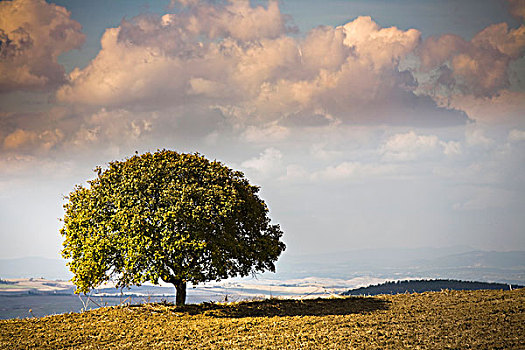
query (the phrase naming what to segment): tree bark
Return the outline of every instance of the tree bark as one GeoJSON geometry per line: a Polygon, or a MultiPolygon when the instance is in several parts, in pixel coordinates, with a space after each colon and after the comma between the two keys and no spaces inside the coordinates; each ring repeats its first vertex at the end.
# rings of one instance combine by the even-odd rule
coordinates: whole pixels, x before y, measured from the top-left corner
{"type": "Polygon", "coordinates": [[[185,304],[186,296],[186,282],[178,279],[177,279],[172,283],[174,284],[176,293],[175,300],[177,306],[181,306],[185,304]]]}

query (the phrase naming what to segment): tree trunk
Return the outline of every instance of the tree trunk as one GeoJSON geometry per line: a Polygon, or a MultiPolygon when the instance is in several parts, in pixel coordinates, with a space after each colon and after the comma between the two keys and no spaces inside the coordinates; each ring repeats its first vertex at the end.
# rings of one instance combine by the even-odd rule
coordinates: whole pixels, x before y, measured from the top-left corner
{"type": "Polygon", "coordinates": [[[176,303],[177,306],[181,306],[185,304],[186,296],[186,282],[183,281],[178,279],[173,282],[175,287],[176,295],[175,299],[176,303]]]}

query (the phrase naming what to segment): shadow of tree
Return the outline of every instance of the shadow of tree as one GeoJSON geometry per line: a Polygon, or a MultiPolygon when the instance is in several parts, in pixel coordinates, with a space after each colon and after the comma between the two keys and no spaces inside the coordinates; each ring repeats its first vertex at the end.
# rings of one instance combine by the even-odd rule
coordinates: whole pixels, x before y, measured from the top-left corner
{"type": "Polygon", "coordinates": [[[334,298],[328,299],[324,298],[300,300],[282,299],[270,299],[259,301],[247,301],[229,304],[205,303],[196,305],[191,304],[180,307],[163,304],[165,308],[172,312],[192,315],[203,314],[207,316],[232,318],[253,317],[296,316],[319,316],[356,314],[388,309],[391,302],[382,299],[370,297],[354,297],[334,298]]]}

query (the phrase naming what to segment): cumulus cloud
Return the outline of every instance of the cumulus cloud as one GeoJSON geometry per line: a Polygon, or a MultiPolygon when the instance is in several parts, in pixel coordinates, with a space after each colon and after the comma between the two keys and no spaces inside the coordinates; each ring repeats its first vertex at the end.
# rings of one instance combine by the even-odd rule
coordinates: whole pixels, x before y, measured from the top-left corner
{"type": "Polygon", "coordinates": [[[310,153],[314,158],[322,160],[327,160],[332,159],[338,157],[342,155],[341,151],[327,149],[327,147],[326,143],[315,143],[311,146],[310,151],[310,153]]]}
{"type": "Polygon", "coordinates": [[[9,152],[26,152],[37,153],[46,152],[52,149],[64,139],[64,133],[59,129],[50,129],[39,132],[31,131],[33,130],[18,129],[8,134],[3,140],[2,149],[9,152]]]}
{"type": "Polygon", "coordinates": [[[475,146],[482,147],[486,148],[491,146],[496,142],[485,134],[485,130],[477,125],[470,125],[465,132],[465,138],[467,146],[475,146]]]}
{"type": "Polygon", "coordinates": [[[496,95],[502,90],[509,87],[510,64],[524,56],[525,50],[525,25],[514,29],[510,28],[506,23],[492,24],[476,34],[469,42],[454,34],[448,34],[440,36],[427,38],[419,50],[419,54],[423,70],[427,71],[433,71],[433,79],[429,85],[429,89],[435,91],[441,87],[452,93],[471,94],[477,97],[488,97],[496,95]]]}
{"type": "Polygon", "coordinates": [[[360,17],[342,26],[314,28],[303,39],[290,35],[285,16],[280,12],[277,1],[271,1],[265,6],[253,6],[245,0],[226,2],[191,2],[177,12],[162,16],[144,15],[121,23],[120,27],[107,29],[101,41],[102,49],[94,60],[84,69],[75,69],[70,75],[70,82],[58,91],[57,98],[63,102],[110,108],[166,108],[184,105],[208,106],[219,111],[233,123],[249,125],[263,125],[274,122],[297,124],[311,121],[313,116],[319,116],[325,123],[331,119],[361,123],[408,123],[415,120],[426,119],[428,123],[456,123],[465,121],[465,116],[459,112],[438,106],[432,99],[414,94],[416,83],[411,73],[400,68],[400,62],[420,44],[420,32],[414,29],[382,28],[369,17],[360,17]]]}
{"type": "Polygon", "coordinates": [[[309,180],[311,175],[303,166],[296,164],[291,164],[286,167],[286,173],[278,179],[282,181],[291,181],[295,183],[299,182],[302,180],[309,180]]]}
{"type": "Polygon", "coordinates": [[[135,114],[125,110],[113,110],[109,111],[103,108],[98,111],[85,118],[77,130],[68,141],[69,144],[83,148],[89,148],[101,143],[106,145],[113,143],[122,145],[131,143],[151,131],[154,115],[149,114],[145,115],[135,114]]]}
{"type": "Polygon", "coordinates": [[[379,151],[384,161],[393,162],[401,161],[399,162],[411,161],[423,158],[436,157],[442,154],[446,156],[457,156],[462,154],[462,144],[458,141],[444,141],[435,135],[418,135],[412,130],[406,133],[399,133],[388,137],[384,143],[380,146],[379,151]]]}
{"type": "MultiPolygon", "coordinates": [[[[57,117],[51,112],[30,124],[15,123],[0,131],[0,142],[3,150],[55,149],[59,145],[87,149],[104,145],[128,145],[146,139],[164,140],[185,137],[207,137],[205,142],[219,144],[225,130],[232,139],[269,148],[291,143],[295,128],[319,136],[307,148],[312,156],[321,161],[336,161],[345,151],[340,147],[332,147],[321,135],[327,130],[346,126],[395,125],[415,127],[465,124],[468,116],[477,121],[499,113],[523,119],[523,93],[501,89],[498,94],[483,97],[471,91],[467,94],[453,94],[444,99],[427,95],[405,60],[419,52],[424,69],[441,73],[438,85],[449,84],[451,91],[458,88],[460,65],[453,65],[456,56],[489,57],[508,63],[522,55],[523,28],[511,29],[503,25],[490,26],[469,41],[451,35],[427,40],[422,46],[419,30],[379,26],[371,17],[362,16],[336,27],[322,26],[313,29],[302,37],[291,35],[286,15],[282,14],[276,0],[258,6],[244,1],[187,1],[174,5],[172,13],[162,15],[141,15],[130,20],[123,20],[118,27],[107,29],[101,40],[102,49],[86,68],[75,68],[55,94],[66,114],[57,117]]],[[[393,136],[374,152],[387,161],[408,161],[440,154],[456,157],[464,151],[462,144],[433,136],[410,133],[393,136]]],[[[63,11],[62,21],[68,22],[66,42],[74,42],[75,27],[64,9],[43,2],[14,0],[63,11]]],[[[473,80],[471,84],[496,91],[506,84],[484,85],[473,80]]],[[[481,80],[496,71],[490,67],[490,74],[465,74],[481,80]]]]}
{"type": "Polygon", "coordinates": [[[370,164],[358,162],[350,162],[346,161],[334,166],[329,166],[322,170],[314,173],[310,176],[312,180],[326,180],[330,181],[339,180],[345,180],[349,179],[358,180],[383,176],[395,174],[397,169],[396,166],[389,164],[370,164]]]}
{"type": "Polygon", "coordinates": [[[465,111],[471,119],[483,124],[519,124],[525,122],[525,92],[517,91],[501,90],[498,95],[487,97],[478,97],[471,95],[464,95],[460,94],[454,95],[444,100],[438,102],[438,103],[465,111]]]}
{"type": "Polygon", "coordinates": [[[262,6],[252,7],[249,0],[237,0],[233,1],[229,1],[224,8],[220,6],[211,6],[206,3],[204,5],[200,4],[191,8],[191,15],[186,19],[189,23],[185,28],[190,28],[196,34],[206,33],[210,38],[225,37],[229,37],[242,40],[251,40],[259,38],[274,38],[280,36],[283,32],[287,30],[285,16],[282,15],[279,8],[278,1],[274,0],[269,1],[266,8],[262,6]],[[205,17],[206,21],[202,20],[205,17]]]}
{"type": "Polygon", "coordinates": [[[290,135],[290,129],[275,123],[268,124],[260,127],[254,126],[249,126],[243,131],[242,138],[246,141],[250,143],[265,143],[286,140],[290,135]]]}
{"type": "Polygon", "coordinates": [[[57,58],[63,53],[79,47],[83,44],[85,38],[81,31],[81,25],[70,18],[70,13],[63,7],[48,3],[44,0],[14,0],[0,2],[0,92],[8,92],[16,90],[43,90],[56,88],[65,81],[65,72],[63,66],[58,63],[57,58]]]}
{"type": "Polygon", "coordinates": [[[107,110],[103,108],[90,113],[82,110],[78,115],[75,111],[61,108],[54,108],[47,112],[28,114],[7,114],[0,117],[0,152],[11,155],[48,155],[64,154],[73,150],[90,152],[130,146],[139,140],[144,141],[149,138],[157,114],[151,112],[141,113],[132,113],[126,110],[107,110]]]}
{"type": "Polygon", "coordinates": [[[144,15],[136,17],[133,21],[123,21],[119,27],[107,29],[101,40],[102,50],[89,66],[82,70],[74,70],[70,76],[71,83],[58,91],[57,97],[63,101],[109,107],[142,104],[156,107],[190,104],[194,101],[210,104],[227,99],[230,103],[237,100],[236,94],[249,93],[249,85],[266,78],[280,65],[281,51],[291,39],[279,37],[286,31],[284,17],[280,12],[276,2],[270,2],[267,7],[259,6],[252,8],[248,1],[236,1],[231,3],[214,5],[207,2],[199,3],[188,10],[162,16],[144,15]]]}
{"type": "Polygon", "coordinates": [[[357,55],[367,62],[373,69],[378,70],[388,67],[395,67],[404,56],[413,51],[419,42],[421,33],[415,29],[410,29],[406,31],[401,30],[395,27],[386,28],[382,28],[369,17],[365,16],[357,19],[343,26],[345,34],[344,44],[349,47],[354,48],[357,55]]]}
{"type": "Polygon", "coordinates": [[[448,156],[454,156],[461,155],[462,153],[462,146],[460,142],[456,141],[452,141],[444,142],[442,141],[440,142],[443,147],[443,153],[448,156]]]}
{"type": "Polygon", "coordinates": [[[275,173],[280,171],[281,166],[281,162],[283,157],[282,153],[278,150],[274,148],[267,148],[257,157],[244,161],[241,165],[242,167],[256,172],[256,175],[264,176],[268,176],[275,173]]]}
{"type": "Polygon", "coordinates": [[[438,137],[434,135],[418,135],[413,131],[409,131],[408,133],[392,135],[382,147],[381,151],[385,160],[402,161],[414,160],[419,156],[425,153],[433,151],[438,147],[439,141],[438,137]]]}
{"type": "Polygon", "coordinates": [[[31,147],[35,141],[37,137],[36,133],[30,131],[26,131],[22,129],[17,129],[16,131],[8,135],[4,140],[4,148],[8,149],[18,149],[22,147],[31,147]]]}
{"type": "Polygon", "coordinates": [[[511,142],[520,142],[525,141],[525,130],[512,129],[509,133],[508,136],[508,140],[511,142]]]}
{"type": "Polygon", "coordinates": [[[509,12],[515,17],[519,19],[525,19],[525,1],[523,0],[507,0],[507,1],[509,5],[509,12]]]}
{"type": "MultiPolygon", "coordinates": [[[[509,27],[508,23],[497,23],[488,26],[476,34],[472,39],[468,41],[455,34],[447,34],[439,36],[429,37],[416,51],[420,60],[421,64],[418,76],[419,81],[418,92],[430,95],[440,106],[459,109],[466,112],[470,119],[484,123],[501,123],[514,124],[522,122],[525,98],[523,92],[514,88],[511,82],[522,79],[517,75],[520,70],[515,70],[515,63],[523,59],[525,55],[525,25],[521,25],[515,28],[509,27]]],[[[525,12],[525,2],[521,0],[507,0],[510,13],[515,17],[523,19],[525,12]]]]}

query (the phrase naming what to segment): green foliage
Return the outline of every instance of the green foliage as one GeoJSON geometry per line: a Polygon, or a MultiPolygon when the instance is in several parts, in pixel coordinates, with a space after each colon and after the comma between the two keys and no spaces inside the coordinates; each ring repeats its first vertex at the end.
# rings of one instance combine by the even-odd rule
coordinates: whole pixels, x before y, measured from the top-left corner
{"type": "Polygon", "coordinates": [[[60,232],[65,238],[62,256],[71,260],[68,265],[74,274],[73,281],[79,293],[85,293],[111,279],[117,280],[117,287],[139,285],[147,281],[158,283],[160,279],[173,284],[177,287],[177,294],[185,292],[186,282],[196,283],[252,274],[258,271],[275,270],[274,263],[286,246],[279,240],[282,235],[279,225],[270,224],[267,207],[257,194],[259,188],[249,184],[241,172],[234,171],[216,161],[210,161],[198,154],[181,154],[172,151],[164,150],[135,156],[123,161],[110,162],[106,171],[99,167],[95,170],[97,177],[89,183],[89,188],[78,186],[69,195],[65,208],[64,225],[60,232]]]}
{"type": "Polygon", "coordinates": [[[490,289],[503,290],[525,288],[524,286],[512,284],[512,285],[500,283],[479,282],[455,280],[438,279],[434,280],[415,280],[393,281],[388,281],[384,283],[353,289],[341,294],[343,295],[372,295],[389,294],[412,293],[421,293],[430,291],[453,290],[475,290],[490,289]]]}

